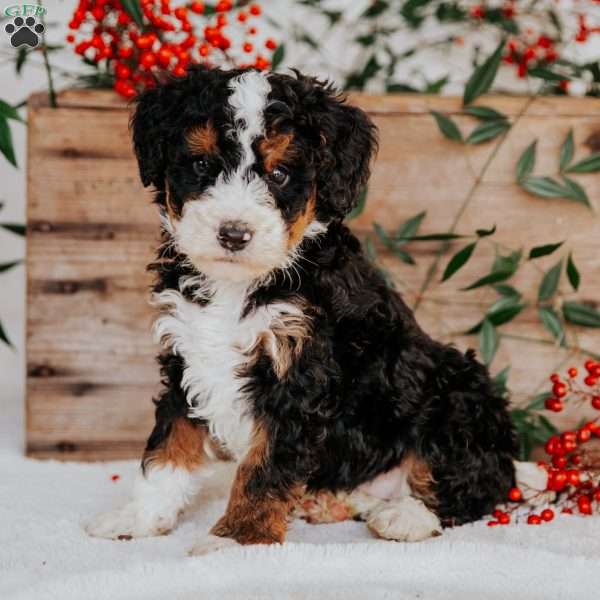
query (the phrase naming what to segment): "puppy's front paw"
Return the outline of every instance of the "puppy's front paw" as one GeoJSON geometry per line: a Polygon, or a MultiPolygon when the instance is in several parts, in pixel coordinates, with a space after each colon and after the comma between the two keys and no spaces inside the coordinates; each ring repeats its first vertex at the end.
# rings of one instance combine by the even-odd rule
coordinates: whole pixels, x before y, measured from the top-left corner
{"type": "Polygon", "coordinates": [[[126,540],[134,538],[157,536],[166,534],[175,526],[176,515],[166,516],[142,510],[137,504],[131,502],[123,507],[112,511],[100,514],[83,525],[85,530],[91,537],[126,540]]]}
{"type": "Polygon", "coordinates": [[[212,535],[234,540],[238,543],[243,545],[264,544],[279,544],[283,543],[285,535],[285,526],[279,528],[270,526],[270,525],[259,520],[255,521],[251,521],[247,519],[232,517],[225,514],[210,531],[212,535]]]}
{"type": "Polygon", "coordinates": [[[215,535],[207,535],[206,537],[198,541],[188,552],[188,556],[202,556],[228,548],[239,546],[236,541],[229,538],[220,537],[215,535]]]}
{"type": "Polygon", "coordinates": [[[367,522],[369,529],[377,536],[385,539],[410,542],[420,541],[441,534],[441,524],[437,516],[427,508],[423,502],[412,497],[406,497],[399,500],[384,503],[370,513],[367,522]]]}

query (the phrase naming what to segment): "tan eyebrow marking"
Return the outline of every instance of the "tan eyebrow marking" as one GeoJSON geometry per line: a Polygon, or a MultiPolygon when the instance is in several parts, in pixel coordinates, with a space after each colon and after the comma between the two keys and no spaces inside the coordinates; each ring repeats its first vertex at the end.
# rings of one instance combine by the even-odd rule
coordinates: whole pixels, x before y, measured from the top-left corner
{"type": "Polygon", "coordinates": [[[290,147],[294,136],[290,133],[285,134],[278,134],[262,139],[259,143],[259,151],[263,159],[265,170],[270,173],[284,158],[289,158],[293,154],[290,147]]]}
{"type": "Polygon", "coordinates": [[[188,146],[191,152],[197,154],[210,154],[216,152],[218,143],[217,133],[211,122],[209,122],[205,125],[195,126],[188,130],[185,135],[188,146]]]}

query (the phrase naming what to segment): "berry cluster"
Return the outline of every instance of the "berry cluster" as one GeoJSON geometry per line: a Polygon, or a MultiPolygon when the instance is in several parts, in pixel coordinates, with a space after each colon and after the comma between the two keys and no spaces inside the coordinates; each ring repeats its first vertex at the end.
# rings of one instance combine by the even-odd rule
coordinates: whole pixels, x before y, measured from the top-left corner
{"type": "Polygon", "coordinates": [[[517,74],[520,78],[524,78],[527,74],[529,68],[535,65],[552,63],[556,61],[559,56],[556,47],[556,41],[544,34],[536,36],[530,30],[527,35],[522,39],[516,38],[511,38],[507,44],[507,51],[503,58],[505,63],[516,65],[517,70],[517,74]]]}
{"type": "MultiPolygon", "coordinates": [[[[545,450],[550,458],[550,462],[537,463],[547,471],[546,490],[539,492],[538,497],[551,492],[556,496],[554,501],[555,509],[547,507],[538,514],[531,512],[525,514],[527,524],[536,525],[553,520],[557,509],[563,514],[571,514],[592,515],[594,507],[600,507],[600,472],[589,467],[582,458],[581,447],[595,437],[600,439],[600,425],[596,419],[582,425],[578,429],[551,436],[545,444],[545,450]]],[[[572,399],[579,404],[590,403],[593,408],[600,410],[600,361],[587,360],[582,375],[583,387],[578,383],[579,369],[572,367],[568,369],[567,377],[563,379],[557,374],[551,374],[552,396],[545,401],[546,409],[557,412],[563,409],[565,401],[572,399]]],[[[492,520],[488,521],[488,526],[509,524],[515,515],[523,516],[523,492],[518,488],[512,488],[508,493],[509,508],[494,511],[492,520]]]]}
{"type": "Polygon", "coordinates": [[[170,0],[140,0],[141,15],[136,21],[125,9],[120,0],[80,0],[68,27],[79,34],[71,33],[65,38],[73,45],[76,53],[105,71],[114,78],[114,89],[123,97],[132,98],[141,90],[155,85],[157,76],[162,72],[182,77],[191,63],[247,67],[252,66],[262,70],[270,66],[270,57],[278,44],[272,39],[259,39],[256,19],[263,13],[260,4],[235,3],[231,0],[218,0],[214,5],[197,1],[173,7],[170,0]]]}

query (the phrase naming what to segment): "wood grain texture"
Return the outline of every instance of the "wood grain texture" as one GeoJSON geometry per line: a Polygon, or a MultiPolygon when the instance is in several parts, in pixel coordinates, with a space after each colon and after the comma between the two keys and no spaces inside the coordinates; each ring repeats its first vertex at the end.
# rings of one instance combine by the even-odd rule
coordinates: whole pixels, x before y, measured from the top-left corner
{"type": "MultiPolygon", "coordinates": [[[[149,192],[141,187],[129,139],[129,107],[110,91],[69,90],[59,96],[60,109],[52,110],[43,95],[32,96],[29,107],[27,303],[27,451],[34,456],[89,460],[138,456],[153,422],[152,397],[158,389],[158,374],[154,359],[157,350],[151,339],[152,310],[147,303],[150,278],[145,269],[155,250],[159,223],[149,192]]],[[[584,276],[578,299],[600,302],[600,219],[582,206],[563,200],[544,200],[524,194],[513,182],[517,157],[534,138],[539,138],[536,174],[556,175],[560,144],[571,127],[574,131],[577,158],[599,150],[600,118],[594,99],[540,98],[531,104],[517,126],[512,129],[474,197],[465,208],[458,229],[463,234],[498,224],[495,240],[516,249],[565,240],[584,276]]],[[[379,222],[392,232],[401,222],[423,210],[428,210],[421,233],[439,232],[449,228],[492,149],[492,144],[464,147],[443,139],[428,111],[433,109],[453,114],[465,133],[475,126],[475,120],[460,115],[461,99],[414,95],[385,97],[354,95],[349,100],[367,110],[380,128],[381,146],[369,190],[367,209],[352,225],[361,238],[372,235],[372,222],[379,222]]],[[[548,373],[568,357],[540,327],[534,305],[541,272],[558,261],[558,254],[524,266],[513,282],[534,303],[514,322],[501,329],[511,335],[545,340],[544,344],[507,339],[503,341],[492,370],[512,364],[511,385],[516,403],[523,402],[540,387],[548,373]]],[[[465,294],[458,290],[488,271],[494,253],[492,245],[483,242],[467,266],[446,284],[439,284],[440,272],[416,312],[419,320],[427,331],[462,348],[477,345],[476,337],[463,335],[497,297],[491,289],[465,294]]],[[[409,304],[414,303],[419,286],[435,258],[438,243],[412,243],[406,248],[416,257],[416,266],[404,265],[377,243],[380,263],[391,273],[409,304]]],[[[489,97],[481,101],[515,118],[523,109],[527,99],[516,97],[489,97]]],[[[596,175],[573,175],[585,187],[593,203],[600,209],[600,178],[596,175]]],[[[600,352],[600,332],[581,329],[580,345],[600,352]]],[[[451,251],[466,243],[458,240],[451,251]]]]}

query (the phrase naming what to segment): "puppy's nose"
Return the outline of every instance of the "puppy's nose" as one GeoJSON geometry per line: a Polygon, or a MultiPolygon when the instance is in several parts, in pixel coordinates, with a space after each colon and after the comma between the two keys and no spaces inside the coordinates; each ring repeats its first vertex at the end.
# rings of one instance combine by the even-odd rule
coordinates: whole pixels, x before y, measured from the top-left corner
{"type": "Polygon", "coordinates": [[[217,237],[220,245],[228,250],[235,252],[242,250],[251,240],[253,236],[253,231],[249,228],[248,224],[240,221],[228,221],[221,224],[217,237]]]}

